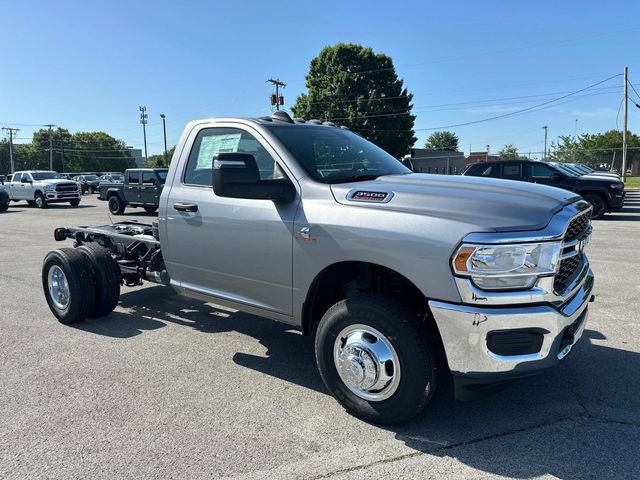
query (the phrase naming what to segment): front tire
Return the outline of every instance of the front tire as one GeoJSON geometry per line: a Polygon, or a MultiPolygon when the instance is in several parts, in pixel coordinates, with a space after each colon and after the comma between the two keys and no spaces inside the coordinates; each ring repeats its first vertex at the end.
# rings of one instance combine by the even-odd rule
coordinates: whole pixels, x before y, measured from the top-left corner
{"type": "Polygon", "coordinates": [[[36,207],[42,209],[48,208],[47,207],[47,202],[43,194],[39,192],[38,191],[35,195],[34,202],[36,207]]]}
{"type": "Polygon", "coordinates": [[[0,212],[4,212],[8,210],[9,204],[8,200],[6,203],[4,203],[0,204],[0,212]]]}
{"type": "Polygon", "coordinates": [[[51,311],[62,324],[72,324],[83,320],[90,314],[94,307],[95,297],[95,288],[89,260],[79,252],[70,248],[63,248],[48,253],[44,260],[42,270],[42,281],[45,297],[51,311]]]}
{"type": "Polygon", "coordinates": [[[339,403],[350,413],[365,420],[381,424],[393,424],[406,421],[414,417],[429,403],[435,391],[437,376],[435,353],[428,330],[415,313],[405,305],[392,298],[384,295],[367,293],[340,301],[328,310],[320,321],[316,335],[315,347],[317,364],[324,383],[339,403]]]}
{"type": "Polygon", "coordinates": [[[115,215],[120,215],[124,213],[125,207],[123,203],[117,195],[114,195],[109,198],[108,204],[110,212],[115,215]]]}
{"type": "Polygon", "coordinates": [[[76,207],[79,206],[80,202],[80,199],[74,199],[69,202],[72,207],[76,207]]]}
{"type": "Polygon", "coordinates": [[[607,208],[607,203],[605,199],[602,195],[596,194],[586,194],[582,197],[593,206],[592,219],[601,219],[606,212],[607,208]]]}
{"type": "Polygon", "coordinates": [[[115,260],[112,258],[107,249],[98,244],[93,242],[89,242],[76,249],[89,260],[95,281],[95,300],[94,307],[88,317],[102,317],[112,312],[117,305],[120,294],[120,270],[115,260]]]}

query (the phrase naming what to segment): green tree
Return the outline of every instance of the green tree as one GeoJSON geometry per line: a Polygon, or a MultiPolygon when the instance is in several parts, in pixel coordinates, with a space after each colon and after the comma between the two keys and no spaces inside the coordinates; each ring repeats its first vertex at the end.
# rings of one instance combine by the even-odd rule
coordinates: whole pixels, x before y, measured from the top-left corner
{"type": "MultiPolygon", "coordinates": [[[[620,169],[622,160],[622,132],[617,130],[611,130],[603,133],[591,134],[582,134],[577,137],[569,136],[561,136],[550,157],[553,161],[562,162],[569,162],[584,163],[596,167],[602,164],[611,165],[615,168],[620,169]]],[[[632,153],[640,149],[640,136],[628,131],[627,138],[628,151],[632,153]]]]}
{"type": "Polygon", "coordinates": [[[104,132],[77,132],[72,135],[68,146],[59,147],[58,151],[60,155],[64,149],[65,171],[69,172],[80,171],[123,171],[134,166],[134,161],[123,140],[118,140],[104,132]]]}
{"type": "Polygon", "coordinates": [[[514,160],[527,159],[527,156],[520,155],[516,147],[512,144],[507,144],[498,152],[498,156],[499,156],[501,160],[514,160]]]}
{"type": "Polygon", "coordinates": [[[176,146],[175,145],[169,149],[167,153],[167,161],[165,161],[164,153],[149,156],[145,162],[144,160],[144,166],[148,168],[168,168],[171,162],[172,157],[175,151],[176,146]]]}
{"type": "Polygon", "coordinates": [[[458,151],[458,137],[455,133],[448,131],[438,131],[431,134],[428,138],[425,144],[425,148],[439,150],[458,151]]]}
{"type": "Polygon", "coordinates": [[[403,81],[398,78],[391,58],[383,54],[377,54],[370,48],[355,44],[340,43],[322,49],[318,56],[311,61],[309,71],[306,77],[308,92],[300,95],[291,109],[295,116],[333,122],[346,126],[370,140],[397,158],[401,157],[409,152],[416,140],[413,129],[415,116],[411,115],[412,103],[412,96],[403,85],[403,81]]]}

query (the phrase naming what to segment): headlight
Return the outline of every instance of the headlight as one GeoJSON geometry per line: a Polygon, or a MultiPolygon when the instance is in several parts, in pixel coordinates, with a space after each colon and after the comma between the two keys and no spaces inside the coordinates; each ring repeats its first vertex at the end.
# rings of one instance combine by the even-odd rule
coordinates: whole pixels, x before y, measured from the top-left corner
{"type": "Polygon", "coordinates": [[[562,242],[543,242],[541,243],[532,243],[497,245],[481,245],[463,244],[457,251],[452,260],[453,269],[456,275],[470,278],[477,287],[486,290],[528,289],[534,286],[538,277],[554,275],[558,266],[562,242]]]}
{"type": "Polygon", "coordinates": [[[621,181],[620,183],[612,184],[610,184],[610,187],[613,189],[618,190],[622,190],[624,189],[624,185],[621,181]]]}
{"type": "Polygon", "coordinates": [[[56,191],[55,190],[55,185],[51,185],[45,185],[44,190],[48,192],[56,191]]]}

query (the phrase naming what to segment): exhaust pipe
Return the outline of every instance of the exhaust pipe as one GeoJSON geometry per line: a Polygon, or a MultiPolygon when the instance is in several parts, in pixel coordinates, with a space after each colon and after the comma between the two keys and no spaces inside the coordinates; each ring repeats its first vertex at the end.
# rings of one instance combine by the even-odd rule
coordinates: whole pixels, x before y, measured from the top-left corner
{"type": "Polygon", "coordinates": [[[168,286],[170,283],[170,277],[166,269],[161,271],[145,271],[145,279],[151,282],[168,286]]]}

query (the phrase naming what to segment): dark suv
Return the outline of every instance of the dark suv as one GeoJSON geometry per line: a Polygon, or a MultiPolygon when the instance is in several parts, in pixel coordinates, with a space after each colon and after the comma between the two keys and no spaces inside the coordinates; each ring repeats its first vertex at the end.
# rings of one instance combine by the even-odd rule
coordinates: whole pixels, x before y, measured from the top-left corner
{"type": "Polygon", "coordinates": [[[563,170],[544,162],[536,161],[519,160],[511,161],[482,162],[470,165],[462,175],[470,176],[499,178],[544,184],[572,191],[582,195],[584,199],[590,202],[594,206],[593,218],[600,218],[607,212],[622,208],[624,201],[624,183],[618,179],[574,174],[567,170],[563,170]]]}

